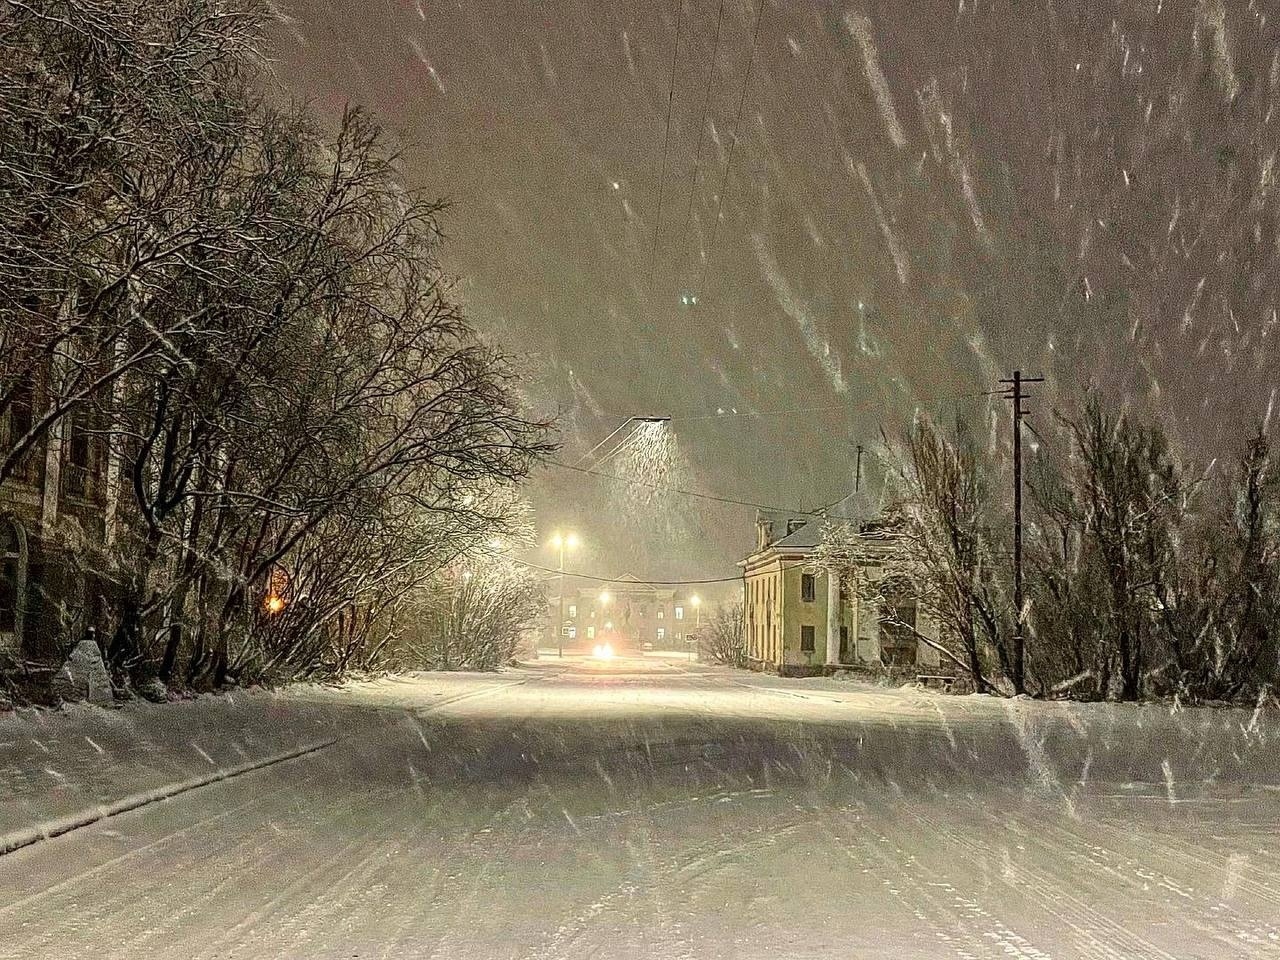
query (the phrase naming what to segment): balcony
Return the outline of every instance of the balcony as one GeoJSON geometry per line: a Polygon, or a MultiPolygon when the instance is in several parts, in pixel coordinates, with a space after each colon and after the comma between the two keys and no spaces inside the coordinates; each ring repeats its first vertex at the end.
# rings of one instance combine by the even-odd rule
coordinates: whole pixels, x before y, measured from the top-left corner
{"type": "Polygon", "coordinates": [[[96,479],[92,471],[87,467],[72,463],[63,463],[61,470],[61,492],[64,497],[84,501],[92,501],[96,494],[96,479]]]}

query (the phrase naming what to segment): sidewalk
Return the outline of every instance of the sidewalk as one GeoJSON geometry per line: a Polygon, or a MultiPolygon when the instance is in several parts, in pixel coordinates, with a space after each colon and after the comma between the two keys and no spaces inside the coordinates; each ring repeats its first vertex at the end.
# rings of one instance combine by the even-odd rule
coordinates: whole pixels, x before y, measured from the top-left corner
{"type": "Polygon", "coordinates": [[[349,710],[279,692],[256,690],[204,696],[194,700],[158,705],[135,701],[113,711],[75,704],[59,710],[23,710],[0,717],[0,838],[43,827],[54,827],[130,797],[164,792],[341,737],[349,710]]]}
{"type": "Polygon", "coordinates": [[[110,710],[76,703],[57,710],[26,709],[0,715],[0,854],[46,834],[53,835],[108,815],[312,750],[323,749],[353,735],[386,732],[412,714],[422,714],[529,679],[529,671],[514,669],[488,674],[431,673],[353,681],[339,688],[301,684],[277,690],[238,690],[159,705],[138,700],[110,710]]]}

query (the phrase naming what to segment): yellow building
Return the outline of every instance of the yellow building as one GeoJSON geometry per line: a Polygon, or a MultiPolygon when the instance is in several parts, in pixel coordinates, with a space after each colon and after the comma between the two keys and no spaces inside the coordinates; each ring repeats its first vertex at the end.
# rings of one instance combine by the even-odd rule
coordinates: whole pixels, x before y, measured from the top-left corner
{"type": "MultiPolygon", "coordinates": [[[[936,670],[939,662],[938,653],[918,636],[937,637],[936,624],[910,597],[894,603],[893,609],[854,596],[816,562],[815,553],[822,539],[823,517],[760,514],[757,519],[757,549],[739,565],[743,568],[744,629],[748,663],[751,667],[795,676],[831,672],[843,666],[886,664],[936,670]]],[[[867,563],[857,570],[858,577],[873,581],[884,575],[879,563],[867,563]]]]}

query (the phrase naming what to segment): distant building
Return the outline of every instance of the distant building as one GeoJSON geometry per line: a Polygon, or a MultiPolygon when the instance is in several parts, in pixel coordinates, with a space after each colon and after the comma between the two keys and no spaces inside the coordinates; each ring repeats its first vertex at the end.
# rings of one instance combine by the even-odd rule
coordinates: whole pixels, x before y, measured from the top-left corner
{"type": "MultiPolygon", "coordinates": [[[[57,660],[95,619],[102,590],[103,547],[116,536],[108,507],[110,489],[118,491],[119,463],[109,463],[100,414],[89,405],[64,418],[23,456],[16,471],[0,485],[0,667],[11,666],[20,659],[57,660]]],[[[43,378],[35,375],[20,385],[0,423],[0,441],[10,445],[29,431],[43,403],[43,378]]]]}
{"type": "Polygon", "coordinates": [[[619,652],[638,652],[650,649],[689,652],[693,647],[705,597],[693,590],[650,584],[628,574],[607,582],[579,580],[569,575],[565,579],[563,607],[553,579],[544,644],[549,648],[563,647],[567,650],[588,651],[597,644],[608,642],[619,652]]]}
{"type": "MultiPolygon", "coordinates": [[[[815,553],[822,539],[823,518],[762,512],[757,518],[757,549],[739,564],[743,569],[744,632],[748,663],[752,668],[787,674],[814,674],[861,664],[913,665],[935,671],[939,662],[937,651],[916,635],[936,636],[936,626],[909,594],[894,602],[892,609],[852,596],[816,562],[815,553]]],[[[882,565],[870,559],[859,571],[859,575],[875,581],[884,575],[882,565]]],[[[868,556],[875,556],[874,541],[868,544],[868,556]]]]}

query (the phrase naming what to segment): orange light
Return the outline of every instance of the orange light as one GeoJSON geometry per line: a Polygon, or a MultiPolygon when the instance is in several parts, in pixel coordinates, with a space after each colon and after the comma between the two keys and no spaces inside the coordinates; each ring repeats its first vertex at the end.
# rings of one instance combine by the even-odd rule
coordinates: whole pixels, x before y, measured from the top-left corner
{"type": "Polygon", "coordinates": [[[285,600],[277,594],[269,594],[264,601],[264,609],[270,614],[278,614],[283,611],[286,605],[285,600]]]}

